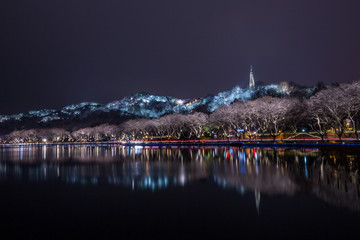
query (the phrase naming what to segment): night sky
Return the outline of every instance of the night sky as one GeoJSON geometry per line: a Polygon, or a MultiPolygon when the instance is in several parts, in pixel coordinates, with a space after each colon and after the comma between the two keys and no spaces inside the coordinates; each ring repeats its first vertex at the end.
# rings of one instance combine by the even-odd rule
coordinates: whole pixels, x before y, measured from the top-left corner
{"type": "Polygon", "coordinates": [[[0,114],[8,114],[44,108],[60,108],[66,105],[87,101],[106,103],[140,91],[156,94],[187,98],[199,97],[230,89],[235,85],[246,86],[249,78],[249,64],[253,65],[255,80],[267,83],[290,81],[309,86],[321,81],[326,83],[339,82],[352,82],[360,79],[360,0],[303,0],[299,1],[285,0],[202,0],[162,0],[129,0],[125,1],[115,0],[2,0],[0,6],[0,77],[1,81],[0,104],[0,114]]]}

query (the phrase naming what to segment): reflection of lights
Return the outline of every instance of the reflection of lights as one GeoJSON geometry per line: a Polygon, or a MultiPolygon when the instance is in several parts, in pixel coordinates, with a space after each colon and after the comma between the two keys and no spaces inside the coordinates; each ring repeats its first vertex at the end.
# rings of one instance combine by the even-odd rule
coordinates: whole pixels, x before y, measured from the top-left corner
{"type": "Polygon", "coordinates": [[[166,176],[164,179],[164,184],[166,188],[168,184],[168,180],[166,176]]]}
{"type": "Polygon", "coordinates": [[[179,177],[179,181],[182,186],[184,186],[186,180],[185,173],[185,169],[184,165],[181,165],[179,177]]]}
{"type": "Polygon", "coordinates": [[[324,165],[322,161],[320,168],[321,179],[323,180],[324,178],[324,169],[323,165],[324,165]]]}
{"type": "Polygon", "coordinates": [[[185,183],[185,174],[183,173],[181,173],[179,179],[181,185],[184,185],[185,183]]]}
{"type": "Polygon", "coordinates": [[[157,183],[160,188],[162,187],[162,179],[160,177],[158,180],[158,183],[157,183]]]}
{"type": "Polygon", "coordinates": [[[137,155],[140,154],[142,152],[143,146],[136,145],[134,148],[135,151],[133,152],[137,155]]]}
{"type": "Polygon", "coordinates": [[[305,176],[307,180],[309,176],[308,175],[307,162],[307,158],[308,157],[304,156],[305,171],[305,176]]]}
{"type": "MultiPolygon", "coordinates": [[[[343,170],[333,171],[334,167],[332,161],[316,162],[319,152],[300,150],[276,150],[279,154],[273,155],[273,149],[258,148],[255,153],[254,148],[218,147],[178,147],[159,149],[148,146],[124,147],[97,144],[91,145],[48,145],[42,144],[36,147],[22,147],[10,149],[0,149],[0,179],[6,179],[14,175],[18,179],[25,179],[31,181],[40,181],[57,180],[69,183],[82,184],[95,184],[104,183],[124,186],[130,190],[137,191],[141,190],[154,191],[174,186],[183,186],[188,184],[192,181],[196,182],[200,179],[207,179],[211,173],[214,177],[214,184],[221,188],[233,188],[242,194],[247,190],[253,190],[255,186],[263,191],[269,186],[277,192],[291,192],[292,182],[282,181],[292,176],[296,177],[300,176],[302,180],[309,179],[308,183],[312,184],[314,180],[318,181],[317,175],[310,174],[315,171],[320,173],[319,180],[331,191],[336,185],[326,185],[326,176],[332,173],[332,178],[346,175],[346,179],[352,176],[343,170]],[[40,163],[28,168],[28,162],[40,163]],[[199,152],[203,159],[195,159],[199,152]],[[281,160],[278,169],[276,166],[277,160],[281,160]],[[276,176],[280,178],[268,178],[263,176],[276,176]],[[140,153],[133,158],[133,152],[140,153]],[[230,155],[231,162],[225,160],[230,155]],[[12,160],[16,165],[8,164],[12,160]],[[70,158],[74,162],[67,163],[70,158]],[[291,155],[291,161],[286,157],[291,155]],[[49,161],[42,161],[46,157],[49,161]],[[193,159],[188,160],[191,154],[193,159]],[[290,155],[282,156],[291,152],[290,155]],[[309,166],[307,157],[309,157],[309,166]]],[[[349,185],[346,194],[353,193],[358,197],[357,189],[349,185]]],[[[358,183],[357,174],[350,179],[354,183],[358,183]]],[[[344,164],[339,156],[336,164],[344,164]]]]}
{"type": "Polygon", "coordinates": [[[46,159],[46,157],[47,153],[46,155],[47,147],[46,145],[42,147],[44,148],[41,150],[43,150],[42,153],[42,159],[46,159]]]}
{"type": "Polygon", "coordinates": [[[240,191],[243,196],[245,192],[245,190],[244,186],[240,186],[240,191]]]}

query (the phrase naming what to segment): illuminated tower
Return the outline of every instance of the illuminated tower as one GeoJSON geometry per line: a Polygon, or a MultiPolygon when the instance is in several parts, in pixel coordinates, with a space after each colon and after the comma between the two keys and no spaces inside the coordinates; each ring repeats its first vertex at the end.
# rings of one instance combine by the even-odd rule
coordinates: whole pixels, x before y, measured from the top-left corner
{"type": "Polygon", "coordinates": [[[252,65],[250,65],[250,75],[249,84],[249,88],[254,88],[255,86],[255,82],[253,73],[252,69],[252,65]]]}

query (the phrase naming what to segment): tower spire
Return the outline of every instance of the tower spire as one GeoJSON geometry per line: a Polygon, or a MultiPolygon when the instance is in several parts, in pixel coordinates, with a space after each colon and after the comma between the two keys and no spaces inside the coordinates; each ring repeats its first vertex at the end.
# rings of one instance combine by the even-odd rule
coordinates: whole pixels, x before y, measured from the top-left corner
{"type": "Polygon", "coordinates": [[[252,65],[250,65],[250,75],[249,84],[249,88],[254,88],[255,86],[255,82],[253,73],[252,69],[252,65]]]}

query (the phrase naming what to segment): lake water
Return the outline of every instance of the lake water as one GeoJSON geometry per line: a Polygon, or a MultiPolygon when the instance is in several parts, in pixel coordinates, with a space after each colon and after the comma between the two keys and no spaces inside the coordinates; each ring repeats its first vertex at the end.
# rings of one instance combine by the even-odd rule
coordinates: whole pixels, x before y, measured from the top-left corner
{"type": "Polygon", "coordinates": [[[132,238],[201,239],[209,237],[246,239],[267,238],[307,239],[332,238],[358,238],[360,232],[359,149],[351,148],[298,149],[284,148],[198,147],[151,147],[106,145],[102,146],[78,145],[54,145],[56,146],[18,147],[0,147],[0,193],[1,219],[0,228],[2,236],[10,233],[12,237],[57,239],[72,238],[132,238]]]}

